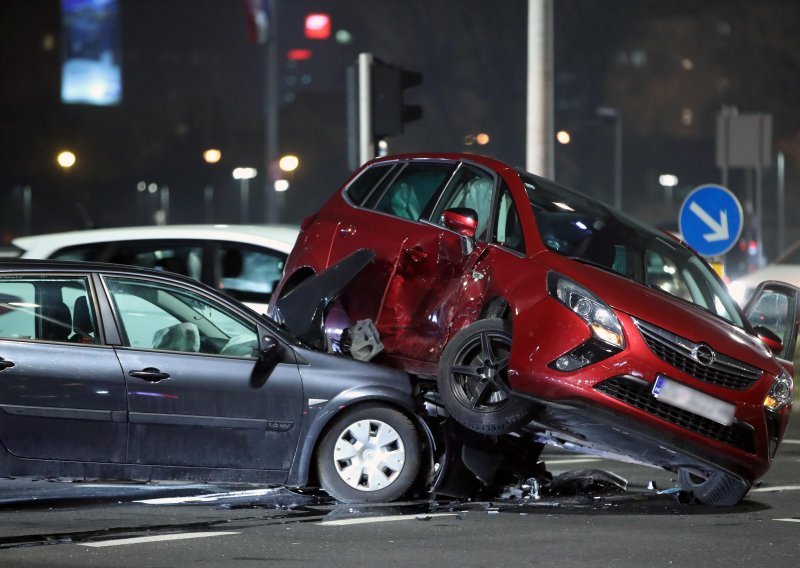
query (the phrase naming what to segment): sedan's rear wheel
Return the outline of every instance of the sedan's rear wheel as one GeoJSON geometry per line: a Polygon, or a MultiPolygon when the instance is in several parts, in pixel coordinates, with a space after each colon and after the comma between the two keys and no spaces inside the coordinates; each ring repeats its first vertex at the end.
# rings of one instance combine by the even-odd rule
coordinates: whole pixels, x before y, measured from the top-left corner
{"type": "Polygon", "coordinates": [[[407,493],[417,476],[421,461],[421,446],[417,429],[411,420],[399,411],[383,406],[372,405],[360,407],[335,419],[324,435],[317,452],[317,466],[322,489],[341,502],[388,502],[398,499],[407,493]]]}
{"type": "Polygon", "coordinates": [[[445,408],[455,420],[473,431],[496,434],[506,432],[522,422],[530,415],[531,403],[512,395],[507,383],[511,344],[511,331],[509,322],[499,319],[486,319],[474,323],[455,334],[444,350],[439,365],[437,381],[440,395],[445,408]]]}
{"type": "Polygon", "coordinates": [[[685,469],[679,469],[678,478],[680,488],[685,491],[690,492],[697,501],[704,504],[720,506],[732,506],[738,504],[750,489],[750,483],[740,478],[721,471],[716,471],[708,473],[685,469]]]}

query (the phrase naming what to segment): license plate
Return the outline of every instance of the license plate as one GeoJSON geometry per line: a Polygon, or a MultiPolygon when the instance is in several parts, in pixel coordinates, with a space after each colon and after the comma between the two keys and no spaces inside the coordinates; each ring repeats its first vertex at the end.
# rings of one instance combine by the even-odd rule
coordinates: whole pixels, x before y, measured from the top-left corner
{"type": "Polygon", "coordinates": [[[726,426],[733,423],[736,409],[734,405],[720,400],[662,376],[658,376],[652,390],[652,394],[661,401],[699,415],[726,426]]]}

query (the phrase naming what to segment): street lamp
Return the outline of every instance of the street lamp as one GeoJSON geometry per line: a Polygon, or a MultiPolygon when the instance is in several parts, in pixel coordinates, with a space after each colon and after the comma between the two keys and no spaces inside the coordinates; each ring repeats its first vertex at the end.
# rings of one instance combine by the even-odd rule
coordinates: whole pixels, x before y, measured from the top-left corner
{"type": "Polygon", "coordinates": [[[299,158],[295,155],[288,154],[281,157],[278,164],[281,171],[286,172],[292,172],[296,170],[299,166],[299,158]]]}
{"type": "Polygon", "coordinates": [[[203,152],[203,158],[206,163],[212,164],[216,164],[221,160],[222,154],[220,150],[216,148],[209,148],[203,152]]]}
{"type": "Polygon", "coordinates": [[[658,179],[659,183],[665,190],[665,197],[667,207],[672,207],[673,192],[673,188],[677,186],[679,181],[677,176],[673,174],[661,174],[658,179]]]}
{"type": "Polygon", "coordinates": [[[596,112],[597,116],[602,118],[609,119],[614,121],[614,197],[613,204],[616,209],[621,210],[622,206],[622,141],[623,123],[622,114],[619,109],[608,107],[597,107],[596,112]]]}
{"type": "Polygon", "coordinates": [[[257,175],[257,169],[250,167],[238,167],[233,170],[232,174],[233,178],[240,181],[240,222],[244,223],[247,222],[247,213],[249,202],[249,180],[255,178],[257,175]]]}
{"type": "Polygon", "coordinates": [[[63,168],[65,171],[69,171],[75,164],[77,159],[75,154],[68,150],[64,150],[57,155],[56,160],[59,166],[63,168]]]}

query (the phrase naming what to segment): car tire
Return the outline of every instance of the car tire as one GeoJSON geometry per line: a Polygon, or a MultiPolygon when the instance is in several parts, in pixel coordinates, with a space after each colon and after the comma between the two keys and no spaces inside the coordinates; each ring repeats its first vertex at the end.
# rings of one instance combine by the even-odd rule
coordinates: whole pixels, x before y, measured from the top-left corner
{"type": "Polygon", "coordinates": [[[316,463],[321,487],[330,495],[339,501],[347,503],[362,502],[389,502],[399,499],[408,492],[418,475],[421,462],[421,445],[418,429],[410,419],[401,412],[382,405],[368,405],[347,411],[333,420],[324,434],[316,454],[316,463]]]}
{"type": "Polygon", "coordinates": [[[750,489],[750,483],[740,478],[721,471],[716,471],[702,475],[693,470],[685,469],[680,469],[678,473],[679,486],[683,490],[691,493],[695,500],[703,504],[719,506],[733,506],[739,503],[750,489]]]}
{"type": "Polygon", "coordinates": [[[475,322],[455,334],[443,351],[438,370],[437,381],[440,398],[445,408],[454,419],[471,430],[487,434],[501,434],[524,422],[531,415],[532,403],[514,396],[507,387],[507,372],[512,339],[510,322],[494,318],[475,322]]]}

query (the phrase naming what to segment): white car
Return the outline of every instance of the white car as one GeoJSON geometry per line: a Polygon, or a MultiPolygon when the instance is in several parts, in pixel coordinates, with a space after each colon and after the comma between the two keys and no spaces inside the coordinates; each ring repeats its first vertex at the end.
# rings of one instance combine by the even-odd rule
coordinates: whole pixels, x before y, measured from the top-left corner
{"type": "Polygon", "coordinates": [[[758,284],[764,281],[771,280],[785,282],[800,287],[800,240],[787,249],[770,264],[759,270],[733,280],[729,285],[730,293],[738,303],[743,306],[751,296],[758,284]]]}
{"type": "Polygon", "coordinates": [[[273,225],[168,225],[130,227],[75,231],[20,237],[12,241],[12,245],[21,250],[20,258],[75,260],[109,262],[152,268],[186,275],[219,289],[261,313],[265,313],[274,286],[280,280],[286,259],[296,240],[299,231],[297,227],[273,225]]]}

